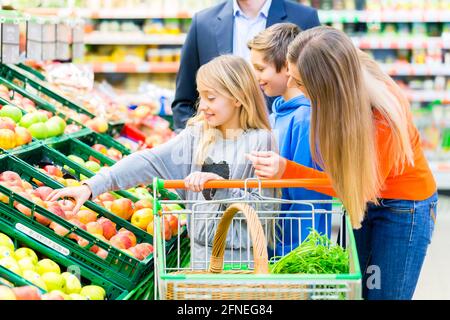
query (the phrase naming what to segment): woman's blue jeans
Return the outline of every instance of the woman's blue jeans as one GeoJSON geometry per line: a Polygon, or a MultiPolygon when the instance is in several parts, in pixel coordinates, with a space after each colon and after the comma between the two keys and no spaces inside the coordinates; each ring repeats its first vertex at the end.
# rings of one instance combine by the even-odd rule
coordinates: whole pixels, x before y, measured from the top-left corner
{"type": "Polygon", "coordinates": [[[366,216],[360,229],[354,231],[361,270],[363,276],[362,280],[363,298],[371,300],[407,300],[412,299],[428,247],[431,241],[436,219],[438,197],[436,193],[428,199],[421,201],[386,199],[380,199],[378,205],[369,204],[366,216]]]}

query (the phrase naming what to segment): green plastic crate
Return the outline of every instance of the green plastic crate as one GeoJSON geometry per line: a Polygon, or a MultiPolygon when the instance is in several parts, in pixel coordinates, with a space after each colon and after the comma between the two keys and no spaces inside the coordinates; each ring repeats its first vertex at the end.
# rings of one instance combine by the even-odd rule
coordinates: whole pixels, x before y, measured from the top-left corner
{"type": "Polygon", "coordinates": [[[90,146],[92,146],[95,144],[101,144],[107,147],[108,148],[114,148],[121,152],[123,156],[131,154],[131,150],[126,147],[111,137],[106,135],[102,135],[95,132],[91,132],[91,133],[78,137],[77,138],[77,139],[86,144],[90,146]]]}
{"type": "MultiPolygon", "coordinates": [[[[5,85],[8,89],[12,90],[33,101],[36,105],[37,109],[45,110],[50,112],[54,115],[58,116],[65,120],[67,124],[74,124],[79,126],[82,128],[86,128],[83,124],[76,121],[72,119],[67,117],[63,113],[59,112],[56,108],[49,103],[45,101],[41,98],[35,95],[30,93],[22,88],[7,80],[1,77],[0,78],[0,84],[5,85]]],[[[78,132],[73,134],[64,134],[70,136],[75,136],[79,135],[78,132]]],[[[27,112],[18,106],[25,114],[27,112]]],[[[13,105],[15,104],[9,103],[13,105]]]]}
{"type": "MultiPolygon", "coordinates": [[[[85,114],[91,118],[95,118],[96,116],[82,106],[74,102],[67,98],[62,94],[55,92],[44,79],[40,79],[36,76],[35,72],[29,72],[34,69],[28,67],[28,69],[15,66],[10,64],[9,65],[3,64],[0,67],[0,75],[5,78],[11,81],[17,80],[23,83],[23,87],[30,86],[39,91],[41,95],[44,95],[53,100],[72,110],[73,110],[80,114],[85,114]]],[[[118,124],[123,124],[124,122],[119,121],[112,124],[110,121],[109,125],[114,127],[118,124]]]]}
{"type": "MultiPolygon", "coordinates": [[[[12,238],[18,249],[18,245],[28,247],[34,250],[37,254],[42,255],[58,263],[60,266],[69,267],[73,270],[79,270],[80,274],[85,285],[90,284],[101,286],[105,289],[108,300],[125,300],[128,294],[128,291],[113,283],[106,277],[101,276],[80,264],[70,256],[66,256],[61,254],[29,236],[19,230],[21,227],[20,222],[17,222],[5,215],[4,215],[0,209],[0,230],[11,238],[12,238]],[[88,283],[84,282],[89,279],[88,283]]],[[[28,285],[29,282],[6,269],[10,278],[6,277],[7,280],[20,285],[28,285]]],[[[42,235],[41,238],[44,239],[46,235],[42,235]]],[[[42,293],[46,293],[44,290],[40,289],[42,293]]],[[[3,276],[1,270],[0,271],[0,276],[3,276]]]]}
{"type": "MultiPolygon", "coordinates": [[[[73,225],[67,221],[13,192],[0,184],[0,194],[6,195],[9,199],[8,203],[0,203],[0,213],[7,216],[11,219],[22,224],[40,234],[46,236],[57,244],[67,249],[68,253],[74,260],[95,272],[107,278],[128,290],[132,289],[148,274],[153,270],[153,255],[148,256],[144,261],[140,261],[111,246],[85,231],[73,225]],[[69,230],[68,234],[64,236],[59,236],[51,229],[39,223],[33,219],[34,213],[37,213],[69,230]],[[14,208],[14,200],[32,210],[32,217],[28,217],[14,208]],[[89,250],[95,245],[109,253],[106,259],[102,259],[89,250]],[[68,237],[73,234],[79,236],[88,241],[87,247],[82,247],[68,237]]],[[[23,180],[33,183],[33,179],[37,179],[45,185],[54,189],[61,188],[62,185],[15,156],[11,155],[0,159],[0,171],[10,170],[19,174],[23,180]]],[[[152,244],[153,240],[152,236],[112,213],[88,200],[84,206],[94,211],[100,216],[104,216],[116,223],[118,229],[123,227],[135,234],[138,243],[146,242],[152,244]]],[[[20,155],[31,161],[34,155],[37,159],[43,153],[48,154],[49,149],[44,146],[40,147],[20,155]]]]}
{"type": "MultiPolygon", "coordinates": [[[[100,161],[101,166],[112,166],[115,162],[89,146],[83,143],[76,139],[68,138],[67,139],[63,139],[49,143],[47,147],[56,151],[60,153],[65,156],[74,155],[78,156],[84,160],[84,161],[88,161],[90,156],[92,156],[100,161]]],[[[93,176],[95,173],[77,164],[73,165],[67,161],[61,159],[60,165],[65,164],[74,169],[76,173],[80,173],[89,178],[93,176]]],[[[140,200],[134,196],[130,193],[126,191],[114,191],[117,195],[131,199],[134,202],[140,200]]],[[[78,174],[77,179],[81,178],[78,174]]],[[[28,161],[25,162],[29,163],[28,161]]]]}
{"type": "Polygon", "coordinates": [[[24,89],[28,86],[31,86],[42,94],[48,97],[77,112],[78,113],[85,114],[91,118],[96,116],[87,110],[75,103],[69,100],[49,87],[47,83],[39,79],[36,79],[34,74],[30,75],[28,70],[23,69],[13,65],[0,64],[0,76],[12,82],[15,81],[19,81],[24,85],[20,86],[24,89]]]}

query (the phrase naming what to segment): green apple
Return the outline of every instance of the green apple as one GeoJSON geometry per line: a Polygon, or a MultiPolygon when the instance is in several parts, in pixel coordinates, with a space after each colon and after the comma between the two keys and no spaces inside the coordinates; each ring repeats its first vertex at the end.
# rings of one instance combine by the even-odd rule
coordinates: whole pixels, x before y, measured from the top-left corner
{"type": "Polygon", "coordinates": [[[42,279],[40,275],[36,272],[29,270],[25,270],[23,273],[23,278],[30,282],[46,291],[48,291],[45,283],[42,279]]]}
{"type": "Polygon", "coordinates": [[[153,199],[152,195],[149,192],[146,188],[139,187],[135,189],[136,196],[140,199],[153,199]]]}
{"type": "Polygon", "coordinates": [[[22,112],[18,107],[10,105],[4,105],[0,111],[0,117],[7,117],[13,120],[17,123],[21,120],[22,116],[22,112]]]}
{"type": "Polygon", "coordinates": [[[73,294],[69,294],[69,295],[72,299],[73,300],[87,300],[87,298],[86,297],[76,293],[71,293],[73,294]]]}
{"type": "Polygon", "coordinates": [[[88,177],[83,175],[84,174],[80,174],[80,181],[83,181],[88,179],[88,177]]]}
{"type": "Polygon", "coordinates": [[[4,246],[0,246],[0,259],[7,257],[12,257],[14,256],[14,252],[10,247],[4,246]]]}
{"type": "Polygon", "coordinates": [[[24,115],[21,119],[19,123],[19,125],[23,127],[28,128],[32,125],[36,123],[40,122],[40,117],[39,113],[35,112],[31,112],[33,113],[28,113],[24,115]]]}
{"type": "Polygon", "coordinates": [[[12,250],[14,251],[15,249],[13,241],[6,235],[2,233],[0,233],[0,246],[4,246],[8,247],[12,250]]]}
{"type": "Polygon", "coordinates": [[[85,163],[85,167],[89,170],[93,172],[98,172],[101,168],[101,166],[96,162],[92,161],[88,161],[85,163]]]}
{"type": "Polygon", "coordinates": [[[28,129],[32,136],[33,137],[37,139],[45,139],[48,137],[48,133],[47,126],[44,124],[46,123],[38,122],[40,123],[35,123],[29,126],[28,129]]]}
{"type": "Polygon", "coordinates": [[[46,122],[47,126],[54,126],[58,128],[58,133],[55,135],[59,135],[63,134],[66,127],[66,123],[63,119],[58,116],[55,116],[51,118],[46,122]]]}
{"type": "Polygon", "coordinates": [[[31,258],[26,257],[19,260],[17,262],[19,266],[22,271],[23,272],[27,270],[36,271],[37,269],[37,268],[35,264],[31,258]]]}
{"type": "Polygon", "coordinates": [[[44,123],[48,120],[48,117],[46,113],[42,111],[38,111],[34,112],[37,114],[37,119],[38,117],[39,122],[44,123]]]}
{"type": "Polygon", "coordinates": [[[43,259],[37,262],[37,271],[41,276],[46,273],[51,272],[53,272],[59,274],[61,273],[59,265],[53,261],[49,259],[43,259]]]}
{"type": "Polygon", "coordinates": [[[104,300],[106,295],[106,294],[105,290],[101,287],[93,285],[89,285],[82,288],[80,294],[86,297],[91,300],[104,300]]]}
{"type": "Polygon", "coordinates": [[[75,155],[69,155],[68,158],[69,159],[74,162],[82,166],[86,165],[85,164],[85,161],[81,158],[75,155]]]}
{"type": "Polygon", "coordinates": [[[33,263],[33,264],[37,264],[38,260],[38,258],[36,254],[33,250],[28,248],[23,247],[18,249],[14,252],[14,255],[15,259],[19,261],[20,260],[24,258],[28,258],[32,259],[33,263]]]}
{"type": "Polygon", "coordinates": [[[12,257],[6,257],[1,259],[0,260],[0,266],[2,266],[7,269],[17,274],[18,275],[22,275],[22,272],[16,260],[12,257]]]}
{"type": "Polygon", "coordinates": [[[167,207],[171,212],[182,211],[183,209],[180,205],[176,204],[166,204],[167,207]]]}
{"type": "Polygon", "coordinates": [[[42,275],[41,278],[43,280],[47,287],[48,291],[59,290],[63,292],[65,291],[65,287],[66,283],[65,278],[61,276],[61,274],[54,272],[47,272],[42,275]]]}
{"type": "Polygon", "coordinates": [[[56,123],[47,121],[45,124],[47,131],[47,137],[55,137],[60,135],[60,128],[58,124],[56,123]]]}
{"type": "Polygon", "coordinates": [[[78,278],[74,275],[68,272],[65,272],[60,275],[63,276],[66,282],[66,289],[65,293],[70,294],[74,293],[76,294],[80,293],[82,287],[80,282],[78,278]]]}
{"type": "Polygon", "coordinates": [[[76,174],[75,170],[66,165],[65,164],[63,168],[68,172],[73,175],[77,175],[76,174]]]}

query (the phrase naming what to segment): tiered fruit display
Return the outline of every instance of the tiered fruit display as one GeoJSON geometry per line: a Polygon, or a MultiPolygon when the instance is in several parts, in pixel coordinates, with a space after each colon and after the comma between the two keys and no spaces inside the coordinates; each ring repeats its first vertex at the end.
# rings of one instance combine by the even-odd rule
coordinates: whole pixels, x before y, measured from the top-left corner
{"type": "Polygon", "coordinates": [[[5,114],[3,117],[9,117],[15,121],[20,126],[28,129],[29,131],[35,138],[40,139],[62,135],[79,131],[81,127],[75,124],[66,125],[66,123],[62,118],[55,116],[49,111],[37,109],[36,104],[31,100],[12,90],[11,91],[5,86],[0,84],[0,97],[9,102],[14,106],[26,111],[27,114],[19,117],[19,113],[15,110],[10,112],[11,108],[7,108],[7,114],[13,115],[11,117],[5,114]]]}
{"type": "MultiPolygon", "coordinates": [[[[34,189],[30,183],[23,181],[17,173],[10,171],[4,171],[0,176],[0,184],[8,188],[14,192],[42,207],[93,235],[97,238],[130,255],[142,261],[153,252],[153,246],[148,243],[142,243],[138,244],[135,234],[124,228],[117,230],[116,225],[113,221],[104,217],[98,217],[97,213],[83,206],[77,213],[73,212],[75,206],[75,202],[70,200],[46,201],[53,189],[44,185],[34,189]]],[[[57,234],[62,237],[68,235],[70,231],[60,225],[35,212],[34,216],[37,222],[52,229],[57,234]]],[[[16,202],[13,206],[23,214],[29,217],[33,216],[31,210],[23,204],[16,202]]],[[[103,249],[93,245],[90,250],[103,259],[107,258],[108,252],[103,249]]],[[[75,234],[70,234],[69,238],[75,241],[82,247],[88,246],[89,242],[75,234]]],[[[122,214],[126,209],[122,203],[113,203],[111,210],[122,214]]],[[[0,201],[8,203],[9,199],[6,195],[0,193],[0,201]]],[[[53,166],[47,166],[45,170],[50,171],[59,169],[53,166]]]]}
{"type": "Polygon", "coordinates": [[[30,131],[26,128],[22,127],[16,124],[22,119],[22,113],[20,109],[13,106],[7,105],[2,107],[0,111],[0,148],[5,149],[5,150],[28,144],[32,141],[32,135],[30,131]]]}
{"type": "Polygon", "coordinates": [[[9,288],[5,286],[0,286],[0,300],[8,299],[9,300],[104,300],[106,297],[106,292],[102,287],[94,285],[89,285],[83,286],[78,277],[71,273],[67,272],[61,272],[61,268],[59,264],[52,260],[44,257],[40,259],[35,251],[26,247],[15,248],[13,241],[6,235],[0,232],[0,265],[35,285],[48,292],[41,295],[39,290],[35,287],[27,286],[16,288],[9,288]]]}
{"type": "MultiPolygon", "coordinates": [[[[129,221],[137,227],[153,235],[153,198],[147,189],[142,187],[128,189],[130,193],[141,200],[134,203],[130,199],[124,198],[118,198],[110,193],[104,193],[99,196],[93,201],[109,211],[125,220],[129,221]]],[[[78,181],[73,179],[64,179],[63,171],[60,167],[52,165],[46,165],[42,168],[38,168],[48,175],[65,186],[78,186],[82,184],[78,181]]],[[[168,215],[164,214],[164,220],[167,220],[164,230],[165,234],[164,236],[167,241],[178,234],[178,215],[168,215]]],[[[93,161],[85,161],[79,157],[74,155],[69,155],[68,158],[94,172],[100,171],[100,165],[93,161]]],[[[165,211],[176,211],[183,210],[179,205],[164,205],[165,211]]],[[[63,169],[74,175],[76,173],[73,169],[66,166],[63,169]]],[[[185,218],[180,222],[180,226],[185,224],[185,218]]],[[[90,232],[96,234],[105,235],[97,232],[90,232]]],[[[106,240],[110,240],[110,237],[105,236],[106,240]]],[[[111,233],[107,231],[108,236],[111,233]]],[[[129,250],[134,253],[135,250],[129,250]]]]}

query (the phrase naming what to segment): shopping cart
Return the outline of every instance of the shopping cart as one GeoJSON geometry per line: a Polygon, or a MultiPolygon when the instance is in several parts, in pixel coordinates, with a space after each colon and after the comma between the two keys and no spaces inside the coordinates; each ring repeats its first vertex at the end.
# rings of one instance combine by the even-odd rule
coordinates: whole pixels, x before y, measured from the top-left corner
{"type": "MultiPolygon", "coordinates": [[[[341,204],[334,200],[321,201],[287,200],[264,197],[262,192],[263,188],[301,187],[325,185],[330,183],[326,180],[313,179],[272,180],[260,180],[250,179],[243,181],[231,180],[209,181],[204,188],[242,188],[245,194],[241,198],[203,201],[158,200],[158,190],[168,189],[184,189],[183,180],[167,181],[155,179],[154,183],[155,277],[155,297],[161,299],[177,300],[181,299],[236,300],[347,299],[361,299],[361,275],[353,232],[350,221],[341,204]],[[310,219],[313,227],[316,213],[332,215],[330,233],[326,235],[333,241],[346,249],[349,255],[348,274],[269,274],[268,243],[273,245],[279,241],[277,233],[282,225],[300,225],[302,220],[310,219]],[[190,238],[191,251],[186,253],[186,247],[180,244],[187,239],[178,238],[172,250],[177,250],[176,264],[167,265],[164,236],[166,225],[163,221],[164,215],[175,214],[187,216],[189,234],[194,234],[195,227],[204,226],[205,238],[200,245],[204,252],[198,252],[199,239],[190,238]],[[287,211],[282,211],[280,204],[300,203],[309,210],[298,211],[299,217],[279,217],[287,211]],[[175,203],[181,204],[186,208],[178,211],[167,211],[167,205],[175,203]],[[258,200],[250,200],[247,196],[251,189],[259,191],[258,200]],[[332,203],[331,210],[318,209],[317,204],[332,203]],[[219,209],[213,212],[204,208],[215,204],[219,209]],[[226,239],[227,233],[231,227],[231,241],[226,239]],[[233,241],[233,235],[237,232],[237,238],[233,241]],[[286,224],[286,219],[292,220],[290,224],[286,224]],[[208,230],[209,226],[215,230],[208,230]]],[[[178,222],[178,232],[183,228],[178,222]]]]}

